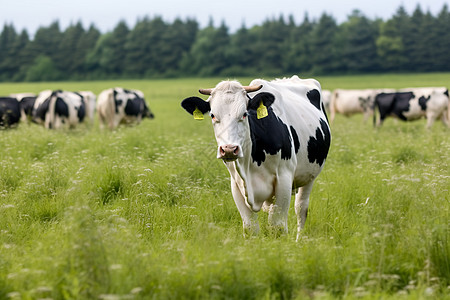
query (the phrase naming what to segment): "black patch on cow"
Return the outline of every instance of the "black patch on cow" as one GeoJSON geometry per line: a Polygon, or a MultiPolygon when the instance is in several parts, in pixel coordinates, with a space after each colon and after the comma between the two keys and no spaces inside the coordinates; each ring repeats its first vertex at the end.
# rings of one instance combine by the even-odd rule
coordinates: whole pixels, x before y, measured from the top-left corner
{"type": "Polygon", "coordinates": [[[358,100],[364,112],[367,112],[368,110],[371,106],[371,98],[370,96],[368,97],[359,97],[358,100]]]}
{"type": "Polygon", "coordinates": [[[51,97],[49,97],[40,104],[33,112],[33,120],[38,119],[45,121],[45,115],[49,108],[50,101],[51,97]]]}
{"type": "Polygon", "coordinates": [[[328,125],[326,121],[320,118],[320,129],[319,126],[316,130],[315,136],[310,136],[307,147],[308,153],[308,159],[310,163],[316,163],[322,166],[327,156],[331,141],[331,136],[328,125]]]}
{"type": "Polygon", "coordinates": [[[125,108],[125,114],[129,116],[136,116],[136,117],[143,114],[144,110],[144,106],[145,104],[143,99],[139,98],[135,98],[127,100],[125,108]]]}
{"type": "Polygon", "coordinates": [[[292,154],[292,144],[291,137],[288,126],[277,116],[275,114],[270,106],[276,98],[271,93],[260,93],[249,101],[248,110],[248,117],[250,129],[250,133],[252,144],[252,149],[251,154],[253,161],[257,163],[259,167],[265,160],[266,154],[274,155],[281,151],[281,158],[286,160],[291,158],[292,154]],[[262,101],[267,108],[268,114],[265,118],[257,119],[257,109],[262,101]]]}
{"type": "Polygon", "coordinates": [[[430,95],[427,97],[425,97],[423,96],[419,98],[418,102],[421,108],[421,110],[425,111],[427,107],[427,103],[431,97],[430,95]]]}
{"type": "Polygon", "coordinates": [[[297,154],[299,150],[300,146],[300,142],[296,131],[293,126],[290,126],[291,133],[294,144],[295,153],[297,154]]]}
{"type": "Polygon", "coordinates": [[[80,94],[82,100],[81,103],[82,104],[78,107],[75,107],[75,108],[77,111],[77,115],[79,122],[82,122],[84,120],[86,113],[86,109],[84,99],[80,94]]]}
{"type": "Polygon", "coordinates": [[[210,104],[202,99],[198,97],[191,97],[184,99],[181,103],[181,105],[186,111],[192,115],[196,108],[197,108],[204,114],[210,111],[210,104]]]}
{"type": "Polygon", "coordinates": [[[61,117],[69,117],[69,109],[67,104],[62,98],[58,97],[57,98],[55,104],[55,115],[57,115],[61,117]]]}
{"type": "Polygon", "coordinates": [[[33,108],[37,97],[33,96],[34,97],[25,97],[18,103],[20,103],[20,107],[22,108],[24,112],[27,117],[31,117],[32,115],[33,108]]]}
{"type": "Polygon", "coordinates": [[[0,127],[10,127],[10,126],[18,123],[20,119],[21,114],[20,111],[20,105],[16,98],[8,97],[1,97],[0,100],[0,127]]]}
{"type": "Polygon", "coordinates": [[[399,92],[397,93],[381,93],[376,96],[375,101],[375,107],[378,107],[380,114],[380,120],[382,121],[388,116],[392,114],[396,116],[402,120],[406,121],[408,119],[402,113],[409,111],[410,107],[410,100],[416,96],[411,92],[399,92]]]}
{"type": "Polygon", "coordinates": [[[314,105],[318,110],[321,110],[321,104],[320,106],[321,101],[320,92],[316,89],[314,89],[307,92],[307,98],[309,99],[310,103],[314,105]]]}

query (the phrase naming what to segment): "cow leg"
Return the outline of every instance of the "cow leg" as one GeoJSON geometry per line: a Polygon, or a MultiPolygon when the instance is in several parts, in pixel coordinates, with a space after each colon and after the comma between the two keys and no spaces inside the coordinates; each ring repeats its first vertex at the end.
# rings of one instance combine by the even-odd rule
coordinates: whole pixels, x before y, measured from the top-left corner
{"type": "Polygon", "coordinates": [[[291,178],[282,178],[277,181],[275,189],[275,203],[270,206],[268,219],[269,223],[276,232],[277,233],[288,233],[288,212],[290,204],[291,197],[292,191],[292,182],[291,178]]]}
{"type": "Polygon", "coordinates": [[[231,179],[231,187],[233,198],[240,214],[243,222],[243,233],[244,237],[246,237],[258,234],[259,230],[259,224],[257,218],[257,214],[249,209],[245,203],[245,199],[240,190],[236,182],[232,176],[231,179]]]}
{"type": "Polygon", "coordinates": [[[430,112],[426,114],[427,120],[426,128],[429,129],[431,128],[436,118],[436,116],[434,112],[430,112]]]}
{"type": "Polygon", "coordinates": [[[309,197],[312,190],[313,185],[314,181],[311,181],[311,182],[304,186],[299,188],[295,198],[295,211],[297,218],[297,236],[296,240],[298,241],[300,237],[301,230],[302,230],[305,224],[307,216],[309,203],[309,197]]]}

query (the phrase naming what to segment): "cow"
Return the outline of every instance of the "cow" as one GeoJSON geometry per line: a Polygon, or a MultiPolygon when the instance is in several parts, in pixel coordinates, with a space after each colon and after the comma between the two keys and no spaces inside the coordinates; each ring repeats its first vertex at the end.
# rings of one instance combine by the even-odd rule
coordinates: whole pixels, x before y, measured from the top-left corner
{"type": "Polygon", "coordinates": [[[0,97],[0,128],[7,128],[16,127],[20,121],[21,115],[20,105],[16,98],[10,97],[0,97]]]}
{"type": "Polygon", "coordinates": [[[139,124],[143,118],[154,118],[153,114],[148,107],[145,101],[143,92],[138,90],[130,90],[118,87],[105,90],[100,93],[98,97],[97,106],[96,106],[101,128],[107,127],[112,130],[118,127],[120,123],[129,124],[139,124]]]}
{"type": "Polygon", "coordinates": [[[73,128],[84,120],[85,114],[85,106],[83,98],[80,94],[68,91],[57,90],[51,91],[46,90],[40,93],[36,99],[33,107],[32,116],[32,121],[36,123],[44,125],[45,128],[52,129],[58,129],[64,127],[73,128]]]}
{"type": "Polygon", "coordinates": [[[183,100],[181,106],[197,119],[202,119],[204,114],[209,111],[217,144],[217,158],[222,159],[228,169],[231,179],[231,189],[234,200],[242,218],[244,236],[257,234],[259,230],[257,214],[262,208],[269,213],[269,223],[276,232],[286,233],[288,229],[287,224],[289,206],[293,189],[297,191],[295,198],[295,210],[297,218],[297,241],[300,237],[300,231],[304,227],[307,215],[310,194],[315,180],[323,168],[330,147],[331,135],[321,96],[321,87],[318,81],[311,79],[301,79],[296,75],[292,77],[270,81],[255,79],[247,86],[242,86],[238,81],[222,81],[211,89],[200,89],[200,93],[210,97],[205,101],[198,97],[190,97],[183,100]]]}
{"type": "Polygon", "coordinates": [[[395,89],[383,89],[385,90],[377,89],[349,90],[343,89],[337,89],[332,92],[330,107],[330,123],[333,123],[335,118],[336,113],[342,114],[348,117],[352,115],[362,113],[364,117],[365,123],[369,117],[373,114],[373,105],[376,95],[382,92],[395,92],[395,89]]]}
{"type": "Polygon", "coordinates": [[[448,119],[449,93],[445,87],[437,87],[435,88],[413,88],[401,89],[395,93],[382,93],[378,95],[375,100],[375,109],[379,111],[380,115],[378,119],[374,114],[374,125],[380,127],[386,117],[391,115],[405,121],[410,121],[417,120],[423,117],[427,118],[426,128],[430,129],[436,119],[442,118],[443,123],[450,128],[450,123],[448,119]]]}

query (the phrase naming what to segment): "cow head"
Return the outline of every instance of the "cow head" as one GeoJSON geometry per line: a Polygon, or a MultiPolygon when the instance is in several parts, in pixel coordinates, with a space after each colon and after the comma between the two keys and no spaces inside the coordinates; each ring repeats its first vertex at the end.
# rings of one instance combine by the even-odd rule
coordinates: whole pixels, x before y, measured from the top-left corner
{"type": "Polygon", "coordinates": [[[263,102],[267,106],[271,105],[274,99],[273,95],[266,93],[261,93],[251,99],[247,93],[257,91],[262,88],[262,85],[254,86],[242,86],[238,81],[222,81],[214,89],[202,89],[198,91],[203,94],[209,95],[209,98],[205,101],[198,97],[191,97],[183,100],[181,106],[197,119],[203,119],[203,114],[209,112],[212,122],[217,143],[218,143],[217,157],[227,162],[232,161],[244,157],[244,150],[249,148],[250,134],[248,118],[248,111],[263,102]]]}

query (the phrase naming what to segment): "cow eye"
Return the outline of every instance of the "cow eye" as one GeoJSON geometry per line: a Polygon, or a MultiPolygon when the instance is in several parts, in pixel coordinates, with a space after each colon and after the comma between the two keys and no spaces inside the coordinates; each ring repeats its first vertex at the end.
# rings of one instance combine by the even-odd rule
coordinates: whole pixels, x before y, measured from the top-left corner
{"type": "Polygon", "coordinates": [[[210,116],[213,121],[217,120],[216,119],[215,115],[211,113],[210,116]]]}
{"type": "Polygon", "coordinates": [[[241,118],[245,119],[247,116],[248,115],[247,112],[244,112],[243,117],[241,118]]]}

